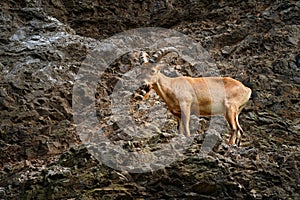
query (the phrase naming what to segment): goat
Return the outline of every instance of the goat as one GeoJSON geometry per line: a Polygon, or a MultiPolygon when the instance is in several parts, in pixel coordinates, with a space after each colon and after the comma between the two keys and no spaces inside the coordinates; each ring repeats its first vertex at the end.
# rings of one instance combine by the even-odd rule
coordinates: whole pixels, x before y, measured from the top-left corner
{"type": "Polygon", "coordinates": [[[185,134],[186,137],[190,137],[190,128],[189,130],[190,115],[205,116],[223,114],[229,124],[232,131],[229,141],[229,145],[237,144],[239,147],[243,131],[238,121],[238,117],[241,111],[250,98],[252,90],[245,86],[240,82],[229,77],[203,77],[195,78],[184,76],[172,78],[166,76],[159,72],[163,65],[157,63],[167,54],[173,52],[179,55],[176,49],[172,47],[166,47],[155,52],[151,58],[146,52],[141,52],[140,56],[141,64],[141,74],[139,77],[145,85],[149,86],[149,91],[145,94],[144,99],[148,98],[151,89],[154,89],[159,96],[166,104],[171,113],[177,118],[178,122],[179,134],[185,134]]]}

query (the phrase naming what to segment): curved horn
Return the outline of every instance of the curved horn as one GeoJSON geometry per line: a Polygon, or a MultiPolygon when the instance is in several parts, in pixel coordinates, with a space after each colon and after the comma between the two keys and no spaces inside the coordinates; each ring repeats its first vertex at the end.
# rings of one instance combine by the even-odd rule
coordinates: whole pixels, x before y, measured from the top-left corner
{"type": "Polygon", "coordinates": [[[140,58],[139,56],[140,60],[141,65],[142,64],[150,62],[149,61],[149,56],[146,52],[142,51],[140,54],[140,58]]]}
{"type": "Polygon", "coordinates": [[[164,56],[169,53],[174,52],[178,55],[179,54],[176,48],[172,47],[166,47],[164,48],[163,48],[155,52],[150,60],[150,62],[154,63],[155,61],[155,63],[159,62],[162,58],[164,56]]]}

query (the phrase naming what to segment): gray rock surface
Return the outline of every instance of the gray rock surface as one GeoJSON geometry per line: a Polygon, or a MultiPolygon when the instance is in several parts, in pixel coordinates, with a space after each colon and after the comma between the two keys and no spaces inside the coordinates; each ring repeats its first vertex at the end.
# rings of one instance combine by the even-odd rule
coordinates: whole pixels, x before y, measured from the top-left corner
{"type": "MultiPolygon", "coordinates": [[[[298,1],[208,1],[149,0],[145,1],[132,0],[126,1],[33,0],[29,1],[11,0],[1,2],[0,29],[0,199],[168,199],[300,199],[300,151],[299,88],[300,70],[299,66],[300,44],[300,5],[298,1]],[[205,134],[211,118],[193,119],[195,137],[186,152],[178,152],[178,160],[165,168],[157,171],[139,174],[118,171],[108,167],[93,157],[80,140],[74,126],[72,104],[72,94],[78,71],[89,50],[94,48],[103,39],[129,29],[149,26],[158,26],[176,30],[188,35],[196,42],[200,42],[215,60],[220,74],[238,79],[253,89],[253,97],[240,116],[240,121],[245,131],[240,148],[227,146],[228,135],[224,126],[216,126],[212,132],[205,134]],[[210,145],[208,140],[204,144],[205,136],[219,141],[208,154],[200,145],[210,145]]],[[[148,101],[143,101],[139,98],[132,98],[133,107],[130,113],[123,113],[119,117],[132,116],[139,124],[149,127],[150,132],[145,132],[143,137],[126,134],[111,118],[111,95],[115,82],[126,79],[123,75],[135,65],[130,54],[126,54],[112,64],[99,81],[95,101],[99,122],[109,139],[129,151],[156,150],[176,136],[176,121],[169,112],[162,128],[155,119],[164,114],[165,104],[153,93],[148,101]],[[153,109],[152,116],[146,115],[153,109]]],[[[168,75],[179,75],[200,76],[189,63],[183,60],[167,57],[170,67],[164,71],[168,75]]],[[[127,91],[126,95],[134,97],[143,93],[127,91]]]]}

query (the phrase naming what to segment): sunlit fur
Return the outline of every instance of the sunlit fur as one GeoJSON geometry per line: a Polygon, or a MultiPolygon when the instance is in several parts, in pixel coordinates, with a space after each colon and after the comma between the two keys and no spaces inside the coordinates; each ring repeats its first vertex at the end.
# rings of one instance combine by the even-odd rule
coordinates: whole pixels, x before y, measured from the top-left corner
{"type": "MultiPolygon", "coordinates": [[[[158,51],[149,59],[155,61],[154,63],[144,62],[141,68],[143,82],[149,85],[150,89],[154,89],[159,96],[166,104],[171,113],[178,119],[179,127],[179,132],[189,137],[190,135],[189,123],[191,114],[199,116],[203,116],[223,114],[231,127],[232,131],[229,144],[235,144],[239,145],[243,131],[239,123],[238,118],[241,111],[251,96],[251,89],[245,86],[240,82],[229,77],[211,77],[195,78],[183,76],[174,78],[168,77],[159,72],[163,65],[156,64],[163,56],[171,52],[177,52],[172,48],[166,48],[158,51]]],[[[145,99],[149,97],[150,91],[145,95],[145,99]]]]}

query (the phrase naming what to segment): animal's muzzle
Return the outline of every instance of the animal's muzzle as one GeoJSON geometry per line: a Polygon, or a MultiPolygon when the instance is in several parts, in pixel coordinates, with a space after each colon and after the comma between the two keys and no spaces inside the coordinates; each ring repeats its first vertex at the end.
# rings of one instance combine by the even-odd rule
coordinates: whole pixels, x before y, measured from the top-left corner
{"type": "Polygon", "coordinates": [[[143,86],[147,86],[151,84],[146,80],[142,80],[141,82],[143,86]]]}

